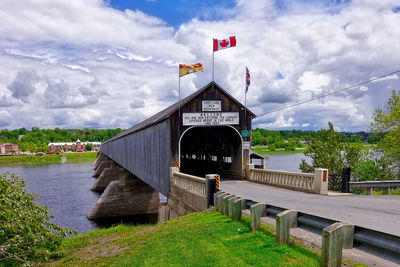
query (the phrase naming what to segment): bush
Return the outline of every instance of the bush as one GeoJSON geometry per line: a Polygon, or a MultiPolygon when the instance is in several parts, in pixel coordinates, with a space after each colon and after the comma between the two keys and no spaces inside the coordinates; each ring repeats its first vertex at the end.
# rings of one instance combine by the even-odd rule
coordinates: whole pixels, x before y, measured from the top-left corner
{"type": "Polygon", "coordinates": [[[39,205],[35,201],[38,197],[27,192],[25,182],[17,176],[12,174],[9,178],[7,174],[0,174],[0,265],[10,266],[21,265],[28,265],[33,262],[41,260],[45,260],[62,255],[58,248],[63,238],[68,235],[77,233],[70,229],[65,229],[49,221],[52,217],[47,207],[39,205]]]}

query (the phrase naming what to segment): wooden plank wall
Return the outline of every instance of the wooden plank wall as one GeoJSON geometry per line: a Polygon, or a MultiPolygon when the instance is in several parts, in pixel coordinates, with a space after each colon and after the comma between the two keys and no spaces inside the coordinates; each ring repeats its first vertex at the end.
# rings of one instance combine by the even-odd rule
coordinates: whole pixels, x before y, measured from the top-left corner
{"type": "Polygon", "coordinates": [[[120,165],[161,193],[167,195],[169,188],[169,170],[171,159],[171,142],[170,121],[167,119],[152,126],[130,134],[121,138],[106,143],[101,146],[101,151],[120,165]]]}

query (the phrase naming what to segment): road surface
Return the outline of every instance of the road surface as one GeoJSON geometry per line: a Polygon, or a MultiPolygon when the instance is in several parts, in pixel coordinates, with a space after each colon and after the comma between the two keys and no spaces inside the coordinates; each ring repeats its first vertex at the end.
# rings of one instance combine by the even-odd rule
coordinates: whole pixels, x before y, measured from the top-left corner
{"type": "Polygon", "coordinates": [[[250,199],[257,202],[262,202],[267,204],[284,208],[297,210],[297,211],[338,221],[346,222],[367,228],[395,235],[400,236],[400,196],[389,195],[385,196],[338,195],[334,196],[330,196],[306,193],[260,184],[245,181],[233,180],[225,180],[221,182],[221,190],[243,198],[250,199]]]}

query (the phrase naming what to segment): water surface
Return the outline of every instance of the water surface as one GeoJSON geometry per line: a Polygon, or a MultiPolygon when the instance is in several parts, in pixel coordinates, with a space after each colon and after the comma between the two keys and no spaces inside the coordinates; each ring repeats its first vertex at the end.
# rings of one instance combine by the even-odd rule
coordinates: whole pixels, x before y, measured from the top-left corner
{"type": "Polygon", "coordinates": [[[11,173],[15,173],[26,181],[29,192],[39,195],[38,203],[47,206],[54,216],[53,222],[54,222],[66,228],[72,228],[82,233],[99,228],[98,224],[87,219],[87,215],[96,202],[100,195],[89,190],[96,179],[92,177],[93,171],[92,163],[84,163],[82,164],[60,164],[32,166],[20,166],[0,167],[0,172],[6,171],[11,173]]]}

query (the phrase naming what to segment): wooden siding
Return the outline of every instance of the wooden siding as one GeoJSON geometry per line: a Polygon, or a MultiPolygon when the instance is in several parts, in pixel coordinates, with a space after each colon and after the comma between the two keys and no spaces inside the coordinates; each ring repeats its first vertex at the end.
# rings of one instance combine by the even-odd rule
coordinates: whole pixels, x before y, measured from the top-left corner
{"type": "MultiPolygon", "coordinates": [[[[199,112],[203,113],[202,108],[202,100],[217,100],[221,101],[221,112],[239,112],[239,125],[230,125],[234,128],[241,134],[241,130],[251,130],[251,121],[255,116],[248,109],[246,115],[244,109],[236,100],[234,101],[233,97],[221,90],[219,90],[219,85],[218,87],[215,83],[215,87],[211,82],[208,87],[197,95],[187,103],[181,107],[181,117],[182,113],[186,113],[199,112]]],[[[182,126],[182,117],[179,121],[179,112],[177,111],[170,116],[172,133],[171,134],[172,139],[171,144],[172,157],[171,161],[173,162],[179,160],[179,141],[180,137],[184,131],[192,126],[182,126]]],[[[250,141],[250,137],[243,137],[243,141],[250,141]]],[[[244,156],[248,157],[248,154],[244,155],[244,156]]]]}
{"type": "Polygon", "coordinates": [[[120,165],[161,193],[166,195],[169,190],[169,170],[171,159],[171,150],[170,152],[171,142],[170,122],[168,119],[152,126],[130,134],[118,139],[102,144],[101,151],[120,165]]]}

